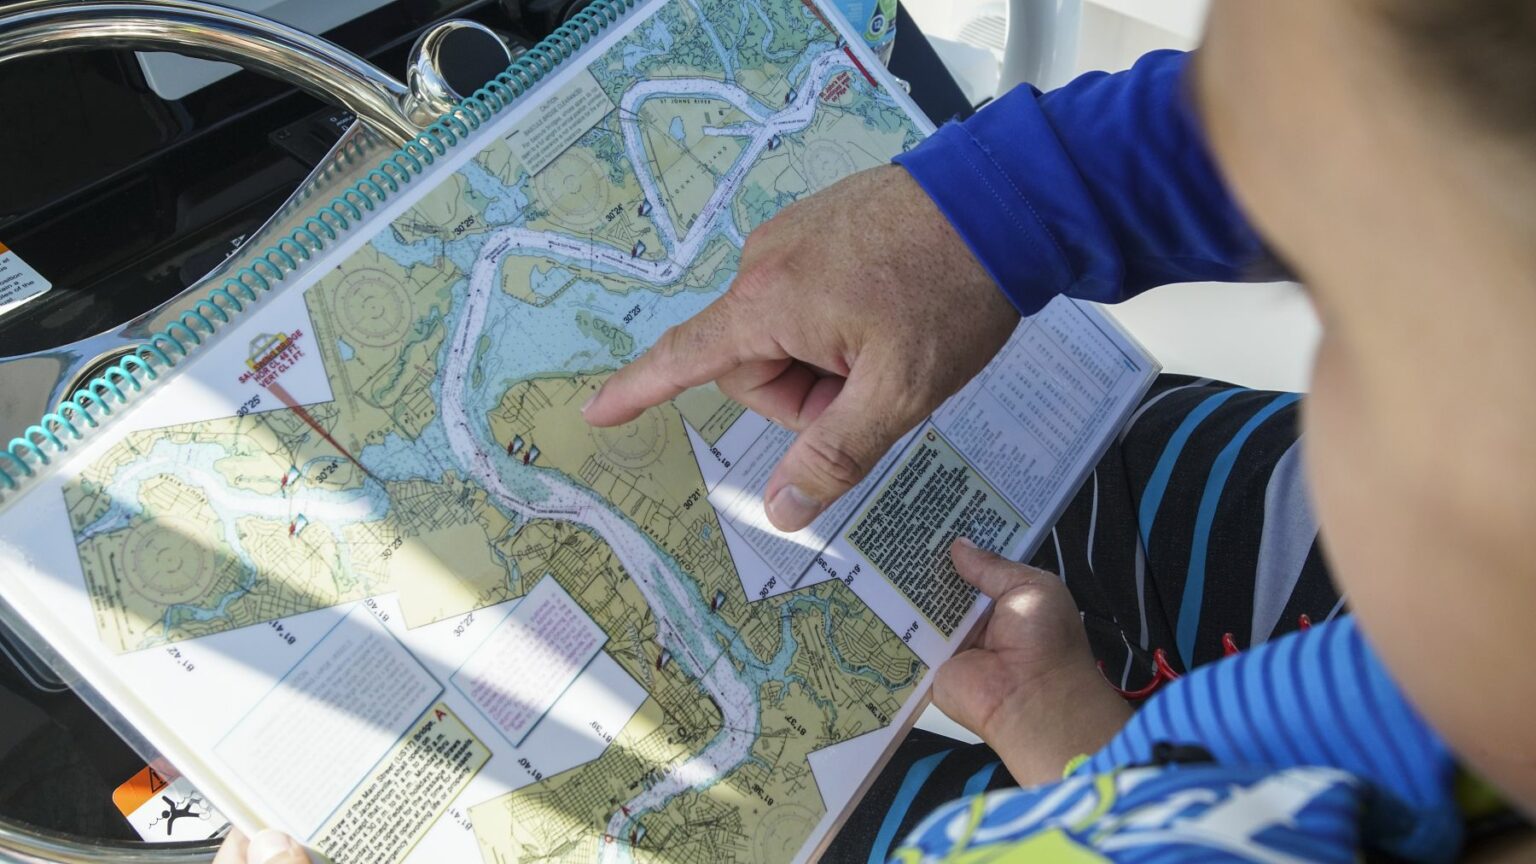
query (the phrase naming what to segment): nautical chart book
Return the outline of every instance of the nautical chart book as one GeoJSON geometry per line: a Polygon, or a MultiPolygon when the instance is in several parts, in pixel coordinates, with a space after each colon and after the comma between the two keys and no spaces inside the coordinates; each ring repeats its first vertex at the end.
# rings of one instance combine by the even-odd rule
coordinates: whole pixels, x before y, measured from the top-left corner
{"type": "MultiPolygon", "coordinates": [[[[946,548],[960,534],[1017,559],[1032,552],[1149,386],[1157,364],[1096,307],[1061,299],[1027,321],[979,376],[888,453],[866,480],[802,532],[778,533],[764,519],[761,490],[792,434],[700,387],[618,429],[588,428],[578,409],[606,377],[728,289],[746,235],[789,203],[916,145],[932,127],[831,6],[806,0],[612,0],[594,5],[235,278],[33,428],[0,456],[0,589],[14,617],[48,646],[77,685],[247,831],[276,826],[337,862],[787,862],[813,859],[925,703],[933,671],[965,641],[985,606],[951,569],[946,548]]],[[[848,224],[844,242],[858,250],[862,226],[848,224]]]]}

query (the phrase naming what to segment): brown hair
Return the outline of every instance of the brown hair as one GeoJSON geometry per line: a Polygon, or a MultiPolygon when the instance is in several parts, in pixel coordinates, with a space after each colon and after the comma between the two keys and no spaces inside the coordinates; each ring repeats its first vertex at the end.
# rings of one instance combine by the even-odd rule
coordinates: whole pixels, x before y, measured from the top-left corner
{"type": "Polygon", "coordinates": [[[1498,132],[1536,138],[1536,0],[1371,0],[1395,24],[1409,54],[1409,62],[1423,70],[1427,86],[1442,88],[1467,111],[1469,117],[1498,132]]]}

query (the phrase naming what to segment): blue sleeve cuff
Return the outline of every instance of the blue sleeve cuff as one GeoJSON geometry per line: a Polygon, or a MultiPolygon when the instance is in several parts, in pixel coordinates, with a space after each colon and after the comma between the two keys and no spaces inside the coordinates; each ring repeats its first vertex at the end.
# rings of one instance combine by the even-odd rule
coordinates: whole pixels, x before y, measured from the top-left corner
{"type": "Polygon", "coordinates": [[[1043,187],[1083,200],[1087,195],[1042,113],[1034,104],[1039,93],[1023,86],[984,108],[965,123],[949,122],[923,143],[892,160],[906,169],[933,200],[989,274],[1023,316],[1032,315],[1078,280],[1075,268],[1058,236],[1064,232],[1104,233],[1102,227],[1080,224],[1094,219],[1090,212],[1063,212],[1048,200],[1037,203],[1027,190],[1043,187]],[[984,142],[998,142],[1031,155],[1027,165],[1017,158],[999,159],[994,147],[984,142]]]}
{"type": "Polygon", "coordinates": [[[962,123],[950,123],[912,150],[895,158],[931,197],[1021,314],[1032,315],[1058,294],[1111,303],[1157,285],[1185,281],[1246,281],[1283,275],[1225,187],[1207,148],[1187,87],[1188,54],[1164,51],[1146,55],[1131,69],[1117,74],[1089,73],[1048,94],[1020,86],[962,123]]]}

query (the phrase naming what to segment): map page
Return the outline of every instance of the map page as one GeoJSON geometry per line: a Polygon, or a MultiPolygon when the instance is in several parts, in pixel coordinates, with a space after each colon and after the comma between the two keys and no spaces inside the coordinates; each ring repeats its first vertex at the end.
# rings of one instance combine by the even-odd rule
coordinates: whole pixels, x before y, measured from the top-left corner
{"type": "MultiPolygon", "coordinates": [[[[1094,308],[1062,300],[1025,323],[982,375],[893,449],[865,482],[803,532],[779,533],[762,516],[762,486],[793,435],[702,387],[617,429],[589,428],[579,410],[606,378],[729,288],[746,235],[788,204],[916,145],[931,128],[835,14],[802,0],[658,0],[640,6],[399,194],[375,218],[246,315],[118,425],[72,454],[67,467],[0,523],[0,552],[28,618],[159,749],[242,828],[276,824],[337,861],[788,862],[813,856],[922,703],[934,668],[959,646],[983,610],[948,562],[947,547],[959,535],[1018,558],[1034,548],[1149,383],[1155,365],[1094,308]]],[[[861,252],[861,224],[848,224],[845,242],[861,252]]]]}

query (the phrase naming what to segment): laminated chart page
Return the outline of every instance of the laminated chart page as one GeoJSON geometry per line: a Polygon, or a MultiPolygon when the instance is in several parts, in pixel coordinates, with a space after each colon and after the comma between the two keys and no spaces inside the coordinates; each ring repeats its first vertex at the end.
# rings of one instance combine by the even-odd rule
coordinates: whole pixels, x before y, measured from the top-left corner
{"type": "MultiPolygon", "coordinates": [[[[776,532],[762,515],[762,488],[792,435],[704,387],[616,429],[590,429],[578,409],[607,377],[728,289],[746,235],[789,203],[916,145],[931,128],[834,14],[802,0],[669,0],[640,4],[334,246],[232,324],[209,346],[0,514],[0,582],[11,605],[196,786],[243,828],[280,827],[336,861],[787,862],[812,858],[921,705],[934,669],[960,645],[983,609],[949,564],[946,548],[959,535],[1017,558],[1032,550],[1150,383],[1156,364],[1093,307],[1060,299],[1025,323],[982,374],[893,449],[868,480],[801,533],[776,532]]],[[[847,225],[849,254],[860,250],[861,225],[847,225]]]]}

